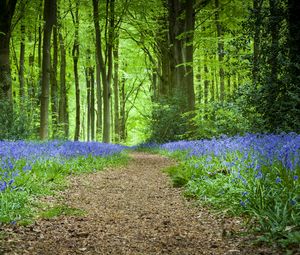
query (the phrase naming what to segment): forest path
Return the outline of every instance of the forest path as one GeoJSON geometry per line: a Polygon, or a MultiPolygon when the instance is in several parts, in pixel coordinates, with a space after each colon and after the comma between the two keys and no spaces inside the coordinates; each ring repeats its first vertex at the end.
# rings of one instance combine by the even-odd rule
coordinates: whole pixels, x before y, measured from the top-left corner
{"type": "Polygon", "coordinates": [[[12,228],[4,242],[0,243],[0,254],[47,254],[51,255],[60,254],[111,254],[116,255],[176,254],[180,255],[207,254],[272,254],[255,252],[250,246],[244,245],[242,239],[238,237],[224,237],[224,233],[232,233],[237,230],[239,223],[231,219],[221,219],[211,214],[205,209],[196,207],[181,195],[182,190],[173,188],[168,176],[162,172],[162,169],[175,163],[165,157],[143,153],[131,153],[132,160],[127,166],[75,177],[71,177],[71,187],[62,193],[63,203],[71,207],[82,209],[88,213],[84,216],[62,216],[46,220],[39,220],[33,225],[25,227],[18,227],[12,228]]]}

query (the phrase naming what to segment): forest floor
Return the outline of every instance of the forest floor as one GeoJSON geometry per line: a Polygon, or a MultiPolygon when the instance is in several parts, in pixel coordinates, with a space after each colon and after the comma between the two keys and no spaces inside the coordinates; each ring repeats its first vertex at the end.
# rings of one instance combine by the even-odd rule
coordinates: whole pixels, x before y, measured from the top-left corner
{"type": "Polygon", "coordinates": [[[195,201],[189,201],[182,196],[182,189],[173,188],[169,177],[161,170],[176,163],[162,156],[140,153],[131,153],[132,160],[127,166],[84,175],[70,177],[71,184],[69,188],[61,193],[59,200],[48,198],[49,202],[55,203],[59,202],[71,208],[79,208],[87,213],[83,216],[61,216],[49,219],[39,219],[33,224],[26,226],[8,226],[0,228],[5,234],[0,237],[0,254],[47,254],[51,255],[60,254],[110,254],[117,255],[176,254],[180,255],[207,254],[249,254],[280,254],[279,252],[265,247],[256,247],[250,241],[249,237],[239,235],[244,231],[240,220],[217,215],[204,208],[195,206],[195,201]]]}

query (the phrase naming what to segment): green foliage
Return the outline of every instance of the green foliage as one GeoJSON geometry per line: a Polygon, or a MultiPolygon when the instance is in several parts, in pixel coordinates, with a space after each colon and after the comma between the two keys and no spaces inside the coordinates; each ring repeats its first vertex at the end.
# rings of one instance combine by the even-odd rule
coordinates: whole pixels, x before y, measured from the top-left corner
{"type": "Polygon", "coordinates": [[[11,112],[11,107],[7,101],[0,101],[0,112],[3,113],[7,113],[5,114],[0,114],[0,140],[16,140],[27,139],[33,136],[34,135],[34,131],[32,127],[32,119],[25,110],[20,110],[16,107],[15,106],[11,112]]]}
{"type": "Polygon", "coordinates": [[[40,216],[40,217],[48,219],[60,216],[84,216],[85,214],[85,212],[83,210],[75,208],[70,207],[66,205],[56,205],[56,206],[49,208],[41,213],[40,216]]]}
{"type": "MultiPolygon", "coordinates": [[[[29,221],[35,216],[40,214],[39,207],[38,198],[47,195],[55,195],[56,191],[66,188],[68,184],[66,178],[68,176],[72,174],[79,174],[93,172],[101,170],[105,167],[126,164],[128,157],[126,154],[117,155],[108,157],[82,157],[74,158],[64,162],[63,164],[57,160],[48,160],[42,163],[38,162],[32,165],[32,169],[23,173],[16,177],[13,186],[0,193],[0,222],[8,223],[17,221],[20,222],[29,221]]],[[[42,217],[54,217],[59,215],[76,214],[81,212],[76,209],[68,208],[64,206],[58,206],[41,213],[42,217]]],[[[26,164],[26,160],[19,160],[17,163],[16,168],[22,169],[26,164]]]]}
{"type": "Polygon", "coordinates": [[[187,131],[188,126],[187,117],[186,117],[179,113],[181,112],[180,107],[180,100],[175,98],[175,99],[168,101],[168,102],[163,100],[155,105],[153,107],[151,123],[149,128],[151,133],[149,141],[154,142],[161,143],[165,142],[170,141],[180,140],[187,131]]]}
{"type": "Polygon", "coordinates": [[[195,134],[189,138],[197,139],[217,137],[224,134],[226,135],[233,136],[237,134],[244,134],[248,132],[254,133],[262,131],[261,127],[262,121],[261,115],[257,113],[253,107],[246,107],[242,97],[235,100],[222,103],[213,102],[206,104],[201,104],[192,121],[196,127],[195,134]]]}

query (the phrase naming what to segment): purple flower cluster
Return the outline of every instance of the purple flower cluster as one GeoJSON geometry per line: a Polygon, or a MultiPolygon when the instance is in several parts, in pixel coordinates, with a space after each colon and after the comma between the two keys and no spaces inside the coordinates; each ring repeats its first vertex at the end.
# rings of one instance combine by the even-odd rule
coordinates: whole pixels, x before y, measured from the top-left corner
{"type": "Polygon", "coordinates": [[[172,142],[161,145],[161,148],[171,152],[180,150],[188,151],[187,157],[189,158],[205,156],[211,157],[212,156],[220,158],[224,166],[232,166],[238,164],[247,164],[247,168],[254,168],[257,172],[257,176],[261,177],[260,169],[264,166],[271,166],[275,163],[280,163],[286,170],[294,171],[300,167],[300,135],[293,133],[283,134],[278,135],[272,134],[265,135],[249,134],[243,136],[227,137],[225,136],[218,139],[206,140],[172,142]],[[231,157],[227,157],[230,153],[231,157]]]}
{"type": "Polygon", "coordinates": [[[122,151],[127,147],[113,144],[107,144],[95,142],[73,142],[69,141],[65,142],[57,141],[45,142],[41,143],[37,142],[27,142],[23,141],[11,142],[0,141],[0,192],[9,188],[13,188],[14,178],[19,175],[20,171],[26,172],[31,170],[32,166],[35,162],[41,162],[49,160],[59,160],[61,161],[76,157],[86,157],[91,156],[100,157],[104,157],[120,153],[122,151]],[[23,160],[25,163],[20,170],[19,162],[23,160]]]}
{"type": "Polygon", "coordinates": [[[241,201],[240,205],[245,206],[248,201],[248,192],[252,191],[252,196],[255,197],[254,193],[256,190],[255,186],[258,182],[269,190],[276,190],[276,193],[286,197],[291,196],[290,204],[295,205],[300,198],[299,188],[300,189],[299,177],[300,173],[300,135],[293,133],[287,134],[249,134],[242,136],[228,137],[224,136],[218,139],[191,141],[186,141],[172,142],[161,145],[161,149],[167,150],[171,153],[178,151],[186,151],[186,156],[185,165],[189,165],[192,168],[193,176],[198,174],[198,179],[209,178],[220,171],[224,171],[232,177],[232,183],[247,190],[247,193],[243,193],[245,199],[241,201]]]}

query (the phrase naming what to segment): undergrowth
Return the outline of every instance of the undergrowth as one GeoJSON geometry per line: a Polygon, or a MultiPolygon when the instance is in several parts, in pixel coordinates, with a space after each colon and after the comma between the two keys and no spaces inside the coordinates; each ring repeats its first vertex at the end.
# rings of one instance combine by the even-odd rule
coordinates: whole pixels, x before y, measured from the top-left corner
{"type": "Polygon", "coordinates": [[[225,211],[231,215],[242,216],[254,224],[248,224],[249,231],[256,233],[259,242],[275,243],[283,249],[300,249],[300,184],[299,177],[300,173],[299,160],[299,136],[292,134],[288,135],[270,137],[266,136],[256,137],[251,136],[246,139],[235,138],[215,140],[171,143],[161,146],[163,154],[175,158],[178,164],[167,169],[175,186],[184,188],[184,195],[195,198],[202,204],[207,205],[212,209],[225,211]],[[247,139],[252,139],[251,143],[246,144],[247,139]]]}
{"type": "MultiPolygon", "coordinates": [[[[122,165],[127,163],[128,159],[128,155],[124,153],[120,153],[113,155],[104,157],[98,156],[80,156],[63,160],[55,158],[39,161],[38,160],[31,164],[29,169],[25,171],[19,171],[17,175],[14,178],[12,183],[5,182],[6,188],[0,192],[0,223],[9,223],[14,224],[18,221],[18,224],[27,224],[37,217],[48,217],[61,215],[71,213],[76,214],[78,211],[74,208],[68,208],[60,206],[44,210],[40,208],[39,197],[55,195],[57,191],[65,189],[68,185],[67,176],[98,171],[102,170],[106,167],[122,165]]],[[[22,159],[14,162],[14,169],[24,169],[27,163],[26,159],[22,159]]]]}

